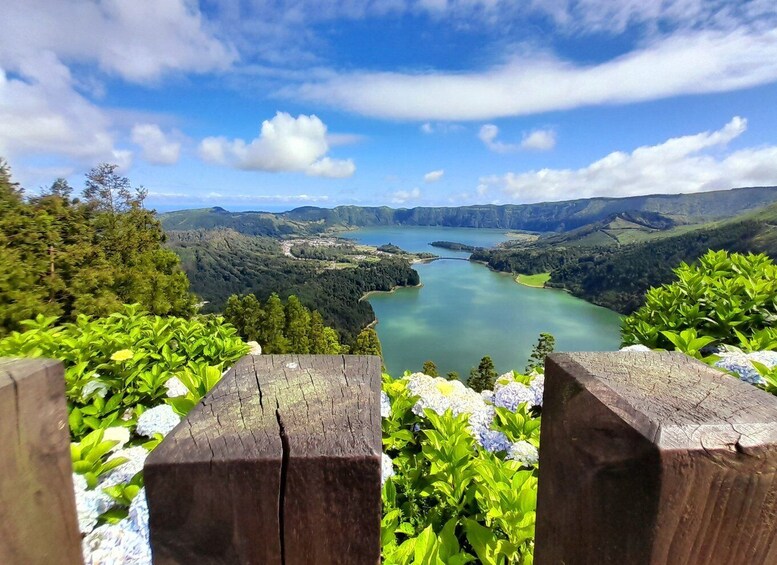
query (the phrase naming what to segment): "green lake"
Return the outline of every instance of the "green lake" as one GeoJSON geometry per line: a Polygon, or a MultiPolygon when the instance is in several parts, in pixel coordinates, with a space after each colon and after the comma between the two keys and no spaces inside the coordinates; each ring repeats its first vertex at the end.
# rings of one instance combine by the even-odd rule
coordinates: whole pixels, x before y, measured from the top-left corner
{"type": "Polygon", "coordinates": [[[485,266],[465,261],[469,254],[430,247],[429,243],[440,239],[480,246],[492,246],[507,239],[505,232],[497,230],[454,228],[393,227],[389,228],[367,228],[342,235],[370,245],[392,243],[408,251],[428,251],[448,258],[414,266],[420,275],[422,286],[418,288],[404,288],[392,293],[375,293],[368,297],[378,319],[376,329],[382,344],[386,367],[393,376],[401,375],[404,370],[419,371],[425,360],[433,360],[442,374],[455,370],[464,379],[484,355],[490,355],[499,373],[514,369],[522,371],[540,332],[550,332],[556,339],[556,351],[605,351],[618,349],[620,316],[613,311],[596,306],[558,290],[530,288],[516,283],[510,275],[493,272],[485,266]]]}

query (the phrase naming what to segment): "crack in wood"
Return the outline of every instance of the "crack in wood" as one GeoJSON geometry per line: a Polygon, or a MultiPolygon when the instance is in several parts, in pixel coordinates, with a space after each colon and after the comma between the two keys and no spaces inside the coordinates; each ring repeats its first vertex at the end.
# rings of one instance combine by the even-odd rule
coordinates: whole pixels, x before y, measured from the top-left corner
{"type": "Polygon", "coordinates": [[[280,409],[280,405],[276,397],[276,418],[278,423],[282,449],[282,454],[280,474],[280,484],[278,506],[278,518],[280,542],[281,562],[282,565],[286,563],[285,530],[285,504],[290,451],[289,442],[280,409]]]}

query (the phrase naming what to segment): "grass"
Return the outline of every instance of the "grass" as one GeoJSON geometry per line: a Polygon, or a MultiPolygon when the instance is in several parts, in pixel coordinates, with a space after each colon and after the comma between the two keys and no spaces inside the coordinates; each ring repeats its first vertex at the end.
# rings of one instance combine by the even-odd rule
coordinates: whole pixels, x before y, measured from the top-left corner
{"type": "Polygon", "coordinates": [[[526,286],[538,288],[543,288],[545,284],[550,278],[550,273],[546,272],[533,275],[529,275],[519,274],[515,279],[518,283],[526,286]]]}

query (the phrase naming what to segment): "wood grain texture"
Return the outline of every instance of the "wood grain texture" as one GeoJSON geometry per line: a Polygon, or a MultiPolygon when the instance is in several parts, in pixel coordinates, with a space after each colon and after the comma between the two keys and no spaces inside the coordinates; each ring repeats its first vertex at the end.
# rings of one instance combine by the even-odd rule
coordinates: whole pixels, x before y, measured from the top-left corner
{"type": "Polygon", "coordinates": [[[254,563],[261,564],[344,563],[378,563],[380,555],[380,472],[381,438],[379,404],[381,365],[378,357],[349,356],[268,355],[243,357],[148,458],[144,470],[149,503],[152,547],[155,563],[254,563]]]}
{"type": "Polygon", "coordinates": [[[0,564],[82,564],[81,546],[74,497],[65,394],[64,370],[59,362],[43,359],[0,359],[0,564]]]}
{"type": "Polygon", "coordinates": [[[657,352],[554,354],[547,359],[541,443],[535,562],[541,565],[551,563],[707,564],[714,563],[739,564],[777,563],[777,398],[679,353],[657,352]]]}

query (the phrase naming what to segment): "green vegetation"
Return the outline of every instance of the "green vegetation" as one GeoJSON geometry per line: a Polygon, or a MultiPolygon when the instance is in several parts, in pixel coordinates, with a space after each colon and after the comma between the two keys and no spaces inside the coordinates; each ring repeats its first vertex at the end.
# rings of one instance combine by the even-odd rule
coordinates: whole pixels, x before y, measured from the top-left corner
{"type": "Polygon", "coordinates": [[[529,374],[535,371],[540,372],[544,372],[544,368],[545,358],[554,351],[555,345],[555,339],[553,335],[544,332],[539,335],[537,344],[534,345],[524,373],[529,374]]]}
{"type": "Polygon", "coordinates": [[[423,364],[421,372],[429,376],[434,377],[438,377],[439,373],[438,369],[435,363],[430,360],[426,360],[423,364]]]}
{"type": "Polygon", "coordinates": [[[180,256],[182,266],[191,280],[192,289],[209,303],[202,309],[207,312],[217,312],[224,308],[230,295],[255,294],[260,301],[266,301],[274,292],[284,299],[294,294],[306,308],[318,310],[327,325],[337,330],[344,344],[353,345],[359,332],[376,319],[370,303],[359,298],[370,291],[388,291],[399,286],[414,286],[420,283],[418,275],[404,258],[388,256],[375,260],[361,262],[346,269],[331,269],[323,262],[292,259],[282,253],[280,242],[264,237],[250,237],[231,230],[213,230],[189,232],[169,232],[168,246],[180,256]]]}
{"type": "Polygon", "coordinates": [[[277,294],[273,293],[263,307],[257,298],[251,294],[243,296],[233,295],[228,299],[224,314],[225,320],[236,328],[240,336],[249,341],[256,341],[261,344],[263,353],[335,354],[348,353],[348,347],[341,344],[336,330],[324,325],[323,319],[318,311],[311,312],[292,294],[284,306],[277,294]]]}
{"type": "Polygon", "coordinates": [[[150,211],[143,209],[144,188],[132,189],[129,180],[116,174],[116,165],[100,165],[87,173],[82,200],[71,198],[72,189],[64,179],[58,179],[40,196],[24,198],[23,190],[11,180],[8,165],[0,159],[0,336],[21,328],[20,322],[40,314],[73,320],[80,314],[102,316],[121,310],[124,303],[137,302],[153,314],[190,315],[194,310],[194,296],[187,291],[189,284],[176,256],[162,245],[165,238],[159,223],[150,211]]]}
{"type": "Polygon", "coordinates": [[[432,246],[456,251],[473,252],[477,247],[470,245],[456,242],[444,241],[435,241],[429,244],[432,246]]]}
{"type": "Polygon", "coordinates": [[[695,356],[705,346],[726,344],[735,345],[747,351],[777,348],[777,329],[773,326],[777,318],[777,267],[766,255],[747,255],[709,251],[694,265],[684,263],[674,270],[677,281],[647,291],[645,305],[623,321],[622,332],[624,344],[641,343],[652,348],[679,349],[695,356]]]}
{"type": "Polygon", "coordinates": [[[568,246],[544,243],[542,238],[534,245],[517,248],[477,249],[470,259],[485,262],[493,269],[506,272],[534,274],[550,271],[551,277],[545,286],[566,289],[576,296],[623,313],[631,313],[643,304],[646,291],[651,287],[667,283],[673,278],[672,269],[681,263],[694,261],[711,249],[742,253],[761,252],[777,257],[777,230],[773,227],[777,222],[777,205],[771,205],[761,210],[732,219],[628,245],[600,247],[568,246]]]}
{"type": "Polygon", "coordinates": [[[521,274],[517,275],[515,280],[520,284],[527,286],[538,288],[544,288],[546,283],[550,280],[550,272],[545,273],[540,273],[532,275],[525,275],[521,274]]]}
{"type": "Polygon", "coordinates": [[[373,328],[369,327],[361,331],[358,335],[352,352],[357,355],[373,355],[382,356],[382,348],[377,334],[373,328]]]}
{"type": "MultiPolygon", "coordinates": [[[[477,424],[490,409],[480,395],[458,382],[424,376],[409,376],[395,380],[384,374],[384,388],[388,412],[382,420],[384,450],[388,454],[384,459],[383,517],[381,525],[383,562],[392,564],[439,563],[531,564],[532,560],[537,486],[537,453],[540,419],[532,416],[526,403],[513,407],[496,406],[490,423],[477,424]]],[[[516,374],[500,385],[529,389],[530,378],[516,374]]]]}
{"type": "Polygon", "coordinates": [[[493,389],[495,381],[498,375],[490,356],[484,356],[481,360],[477,368],[472,368],[466,383],[468,387],[478,392],[485,390],[489,390],[493,389]]]}

